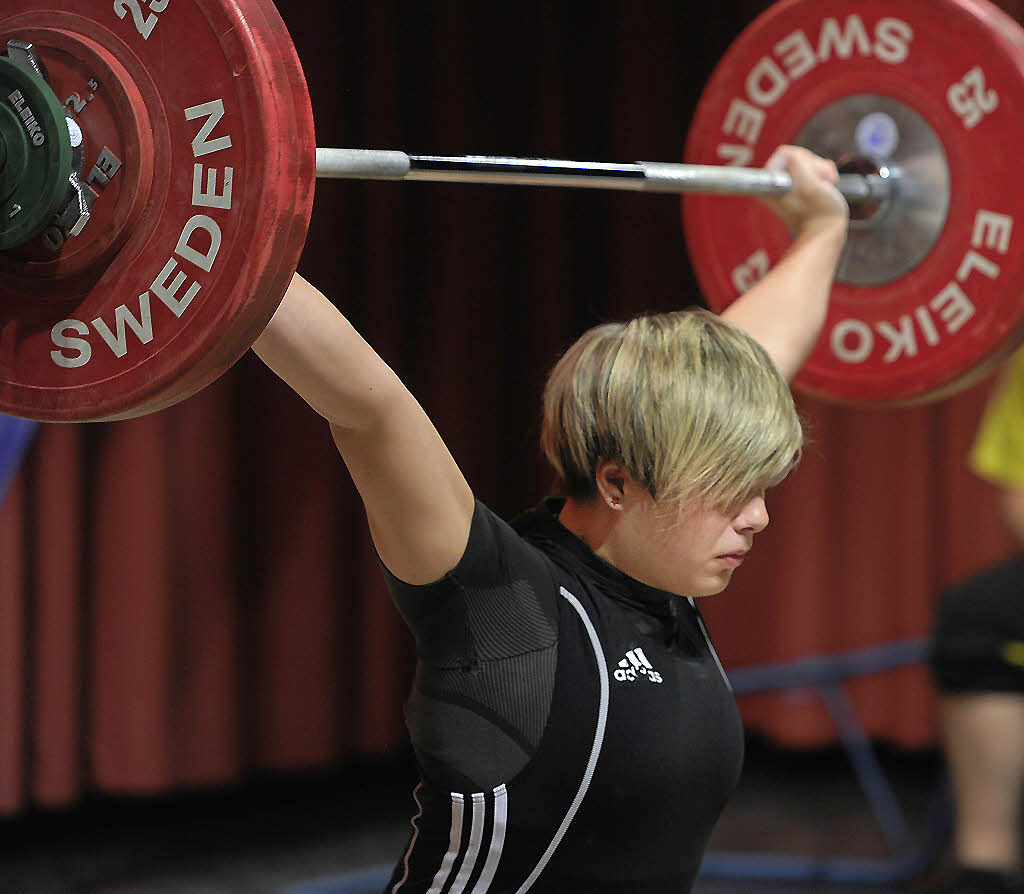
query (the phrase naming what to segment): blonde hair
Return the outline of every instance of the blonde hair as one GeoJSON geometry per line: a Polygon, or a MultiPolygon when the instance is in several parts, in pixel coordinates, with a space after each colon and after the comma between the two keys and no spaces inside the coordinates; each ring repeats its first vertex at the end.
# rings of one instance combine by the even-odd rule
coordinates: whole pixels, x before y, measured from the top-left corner
{"type": "Polygon", "coordinates": [[[644,486],[657,502],[699,502],[724,508],[782,480],[799,460],[804,435],[789,387],[763,348],[741,330],[708,311],[693,309],[638,318],[626,323],[608,323],[589,330],[563,355],[550,374],[544,392],[541,444],[558,477],[560,489],[568,496],[585,500],[596,495],[596,466],[601,458],[622,462],[633,479],[644,486]]]}

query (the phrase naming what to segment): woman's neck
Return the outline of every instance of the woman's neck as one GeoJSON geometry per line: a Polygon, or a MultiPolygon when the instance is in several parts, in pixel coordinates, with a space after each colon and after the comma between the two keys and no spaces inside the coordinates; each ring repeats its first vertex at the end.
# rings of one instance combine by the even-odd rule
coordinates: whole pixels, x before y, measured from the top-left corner
{"type": "Polygon", "coordinates": [[[596,553],[607,559],[604,553],[615,527],[616,515],[598,499],[580,500],[569,497],[558,515],[559,522],[567,529],[586,544],[596,553]]]}

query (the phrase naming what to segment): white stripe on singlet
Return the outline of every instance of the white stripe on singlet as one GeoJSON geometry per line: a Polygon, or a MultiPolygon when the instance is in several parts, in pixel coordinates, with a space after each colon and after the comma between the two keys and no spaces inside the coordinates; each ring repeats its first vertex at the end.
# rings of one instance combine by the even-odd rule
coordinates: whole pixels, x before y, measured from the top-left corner
{"type": "Polygon", "coordinates": [[[464,800],[462,794],[452,793],[452,813],[449,848],[432,882],[427,894],[438,894],[443,888],[452,870],[460,849],[464,810],[464,800]]]}
{"type": "Polygon", "coordinates": [[[531,888],[546,866],[555,850],[560,843],[588,791],[602,746],[605,733],[609,703],[609,678],[607,665],[599,638],[591,620],[578,600],[562,586],[559,591],[579,615],[587,631],[595,656],[600,683],[600,696],[597,721],[591,753],[580,787],[568,811],[545,852],[531,874],[519,888],[516,894],[524,894],[531,888]]]}
{"type": "Polygon", "coordinates": [[[502,851],[507,823],[507,807],[508,798],[506,788],[503,783],[493,790],[494,798],[494,813],[490,849],[481,875],[471,894],[486,894],[495,875],[502,851]]]}

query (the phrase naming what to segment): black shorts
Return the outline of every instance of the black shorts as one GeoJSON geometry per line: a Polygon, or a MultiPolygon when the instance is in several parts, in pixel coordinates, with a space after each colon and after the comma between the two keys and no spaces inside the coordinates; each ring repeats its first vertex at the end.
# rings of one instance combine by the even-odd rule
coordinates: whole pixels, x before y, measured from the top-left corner
{"type": "Polygon", "coordinates": [[[975,576],[945,593],[938,604],[929,661],[937,688],[944,693],[977,692],[1008,692],[1024,694],[1024,554],[975,576]]]}

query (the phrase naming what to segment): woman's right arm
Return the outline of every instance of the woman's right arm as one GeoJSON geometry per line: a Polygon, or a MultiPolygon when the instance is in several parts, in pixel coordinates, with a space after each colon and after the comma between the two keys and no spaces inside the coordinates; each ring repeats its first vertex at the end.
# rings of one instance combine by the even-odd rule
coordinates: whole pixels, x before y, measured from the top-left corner
{"type": "Polygon", "coordinates": [[[259,357],[282,379],[330,423],[334,440],[363,500],[373,540],[382,561],[394,576],[410,584],[432,583],[456,566],[466,546],[475,502],[469,486],[427,415],[400,380],[343,316],[318,290],[296,274],[270,324],[252,347],[259,357]]]}

